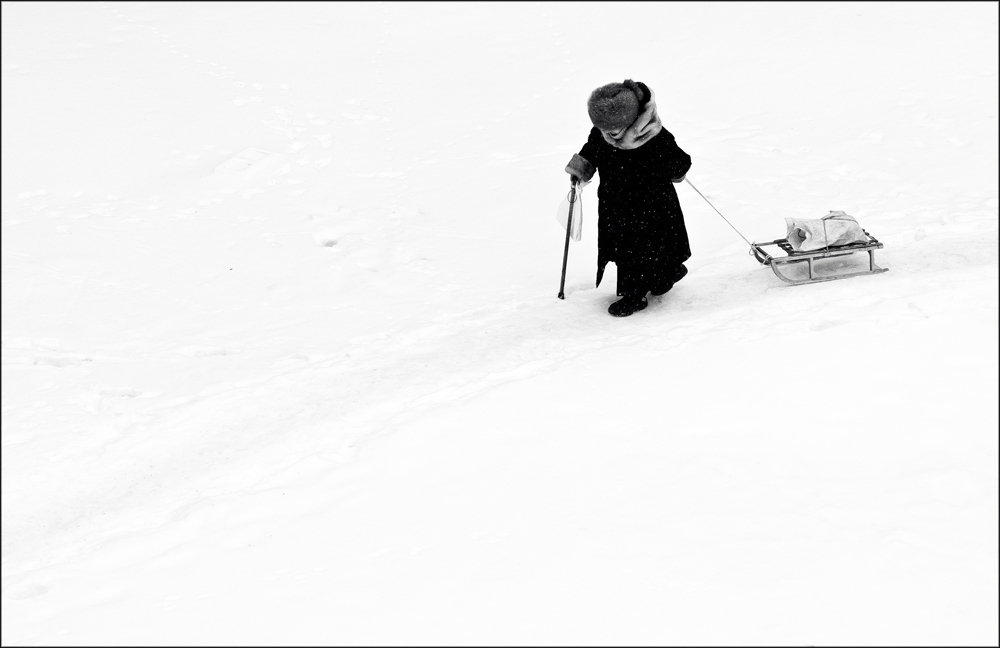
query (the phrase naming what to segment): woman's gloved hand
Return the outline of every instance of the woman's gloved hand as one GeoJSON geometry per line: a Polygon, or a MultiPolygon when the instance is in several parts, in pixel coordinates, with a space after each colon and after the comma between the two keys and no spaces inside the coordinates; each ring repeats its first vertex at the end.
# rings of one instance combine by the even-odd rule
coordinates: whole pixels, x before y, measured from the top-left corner
{"type": "Polygon", "coordinates": [[[597,170],[590,162],[578,154],[574,154],[570,162],[566,165],[565,170],[574,179],[574,183],[581,182],[589,182],[597,170]]]}

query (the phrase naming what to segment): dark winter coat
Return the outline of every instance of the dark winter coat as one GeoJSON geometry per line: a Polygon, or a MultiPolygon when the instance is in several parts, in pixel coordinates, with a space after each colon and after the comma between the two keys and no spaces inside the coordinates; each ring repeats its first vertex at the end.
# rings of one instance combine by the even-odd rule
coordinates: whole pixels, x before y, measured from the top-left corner
{"type": "Polygon", "coordinates": [[[596,126],[591,131],[588,141],[570,163],[570,167],[580,167],[583,179],[589,179],[595,169],[600,176],[598,191],[599,205],[597,286],[601,282],[607,262],[615,262],[618,272],[617,294],[645,296],[647,292],[675,276],[676,269],[691,256],[688,237],[678,197],[673,184],[682,180],[691,165],[691,157],[678,147],[673,135],[665,129],[638,148],[627,150],[616,148],[607,142],[596,126]]]}

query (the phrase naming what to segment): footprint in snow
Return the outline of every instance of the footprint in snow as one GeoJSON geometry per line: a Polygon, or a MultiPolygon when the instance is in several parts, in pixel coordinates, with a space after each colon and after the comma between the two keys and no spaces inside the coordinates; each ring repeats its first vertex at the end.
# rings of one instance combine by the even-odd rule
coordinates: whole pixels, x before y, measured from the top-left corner
{"type": "Polygon", "coordinates": [[[176,348],[174,352],[187,357],[198,358],[233,355],[239,352],[224,348],[207,346],[192,345],[176,348]]]}
{"type": "Polygon", "coordinates": [[[98,391],[100,396],[118,398],[130,399],[139,397],[142,393],[138,390],[134,389],[110,388],[102,388],[98,391]]]}
{"type": "Polygon", "coordinates": [[[260,194],[267,193],[268,189],[256,188],[252,188],[240,193],[242,197],[249,200],[254,198],[260,194]]]}
{"type": "Polygon", "coordinates": [[[14,600],[22,600],[43,595],[49,590],[46,587],[35,584],[26,584],[14,587],[4,593],[5,596],[14,600]]]}
{"type": "Polygon", "coordinates": [[[299,353],[295,353],[281,358],[280,358],[272,362],[270,366],[272,368],[281,368],[296,364],[298,364],[309,361],[309,356],[299,353]]]}
{"type": "Polygon", "coordinates": [[[33,364],[38,365],[46,365],[60,368],[70,366],[83,365],[91,363],[92,359],[88,357],[70,356],[54,357],[56,356],[41,356],[34,358],[33,364]]]}

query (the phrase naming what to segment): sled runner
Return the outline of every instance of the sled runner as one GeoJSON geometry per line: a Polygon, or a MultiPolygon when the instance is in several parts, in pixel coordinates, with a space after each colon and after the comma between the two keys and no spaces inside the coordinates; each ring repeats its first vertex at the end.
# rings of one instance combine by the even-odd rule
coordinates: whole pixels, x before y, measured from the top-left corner
{"type": "Polygon", "coordinates": [[[751,253],[761,264],[770,266],[775,275],[784,282],[793,285],[807,284],[885,272],[889,269],[876,266],[874,259],[874,251],[884,246],[866,231],[862,230],[867,238],[867,242],[859,242],[838,246],[828,246],[821,249],[806,251],[795,251],[786,238],[764,243],[751,243],[751,253]],[[869,252],[869,270],[830,275],[818,275],[814,273],[814,260],[850,255],[859,252],[869,252]],[[780,266],[805,262],[808,266],[808,279],[793,279],[782,273],[780,266]],[[762,248],[766,246],[775,246],[786,254],[782,255],[771,255],[762,248]]]}

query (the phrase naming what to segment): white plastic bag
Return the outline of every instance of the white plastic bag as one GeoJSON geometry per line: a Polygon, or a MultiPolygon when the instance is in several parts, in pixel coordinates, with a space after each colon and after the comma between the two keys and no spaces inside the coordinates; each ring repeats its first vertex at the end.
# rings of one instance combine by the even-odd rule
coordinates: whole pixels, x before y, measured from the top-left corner
{"type": "MultiPolygon", "coordinates": [[[[583,218],[582,205],[582,190],[588,183],[581,183],[577,185],[575,204],[573,206],[572,228],[570,234],[570,238],[575,241],[580,241],[582,238],[583,218]]],[[[565,231],[570,211],[569,193],[568,192],[558,207],[557,214],[557,220],[565,231]]]]}
{"type": "Polygon", "coordinates": [[[861,242],[866,243],[868,239],[861,227],[854,218],[842,211],[831,211],[828,215],[820,219],[798,219],[786,218],[786,236],[789,244],[795,251],[811,251],[861,242]]]}

